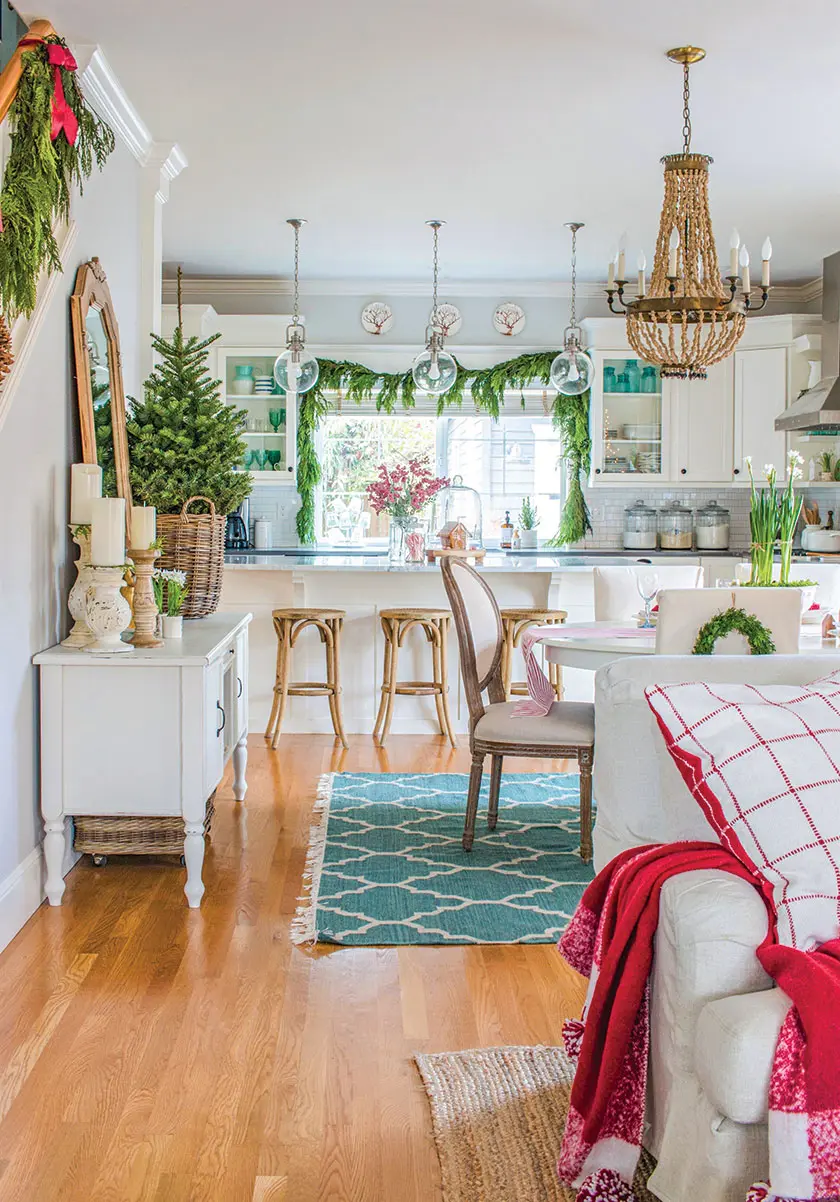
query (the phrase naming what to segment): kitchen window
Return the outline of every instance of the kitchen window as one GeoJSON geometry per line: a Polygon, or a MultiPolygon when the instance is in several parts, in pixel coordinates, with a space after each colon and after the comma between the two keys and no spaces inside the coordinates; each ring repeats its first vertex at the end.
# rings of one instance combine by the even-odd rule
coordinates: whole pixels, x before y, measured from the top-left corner
{"type": "Polygon", "coordinates": [[[438,474],[451,477],[458,475],[481,494],[484,539],[490,546],[499,539],[499,528],[507,510],[516,527],[522,500],[527,494],[539,513],[539,537],[548,539],[557,529],[565,493],[565,473],[559,460],[559,443],[550,418],[540,408],[532,412],[512,409],[497,421],[479,414],[454,412],[439,418],[423,411],[391,415],[360,412],[330,413],[322,422],[318,437],[318,453],[324,474],[317,498],[317,541],[330,545],[384,545],[388,535],[388,517],[371,512],[365,491],[381,463],[394,464],[412,457],[429,458],[438,474]]]}

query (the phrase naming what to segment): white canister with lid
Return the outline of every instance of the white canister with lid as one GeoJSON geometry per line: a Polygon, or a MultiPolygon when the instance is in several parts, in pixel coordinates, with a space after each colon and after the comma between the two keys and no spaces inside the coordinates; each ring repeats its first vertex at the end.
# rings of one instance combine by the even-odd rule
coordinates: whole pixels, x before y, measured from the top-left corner
{"type": "Polygon", "coordinates": [[[270,549],[272,544],[272,526],[270,521],[264,517],[258,517],[254,523],[254,545],[255,549],[260,550],[270,549]]]}

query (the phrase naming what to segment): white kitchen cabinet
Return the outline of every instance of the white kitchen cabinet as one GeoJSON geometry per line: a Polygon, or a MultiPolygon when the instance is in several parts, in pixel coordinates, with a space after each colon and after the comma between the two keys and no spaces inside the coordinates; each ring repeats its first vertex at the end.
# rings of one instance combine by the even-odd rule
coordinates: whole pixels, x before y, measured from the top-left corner
{"type": "Polygon", "coordinates": [[[628,481],[649,484],[661,483],[669,477],[670,423],[673,388],[672,381],[660,379],[657,369],[636,357],[631,350],[617,349],[591,351],[595,369],[590,401],[590,427],[592,442],[590,485],[612,485],[628,481]]]}
{"type": "Polygon", "coordinates": [[[733,480],[733,404],[734,376],[733,363],[731,358],[709,368],[706,380],[673,380],[670,405],[671,423],[671,476],[682,483],[724,483],[733,480]]]}
{"type": "Polygon", "coordinates": [[[293,487],[296,482],[297,399],[294,394],[256,393],[237,393],[238,382],[253,384],[254,378],[260,375],[273,378],[273,366],[278,353],[277,347],[229,345],[223,343],[216,348],[216,371],[221,383],[221,396],[230,406],[246,410],[246,428],[241,435],[247,446],[243,465],[260,484],[293,487]]]}
{"type": "Polygon", "coordinates": [[[736,480],[745,476],[744,458],[751,455],[754,473],[761,475],[765,464],[774,464],[782,475],[785,469],[786,439],[785,433],[775,431],[774,420],[788,404],[788,349],[782,345],[753,349],[737,350],[733,356],[735,376],[734,401],[734,467],[736,480]]]}
{"type": "Polygon", "coordinates": [[[184,823],[185,891],[190,907],[198,907],[204,891],[201,875],[204,852],[204,820],[207,800],[219,784],[228,758],[234,757],[234,798],[244,800],[248,722],[248,627],[252,614],[217,613],[207,618],[185,622],[183,639],[166,640],[161,647],[138,649],[129,654],[99,656],[57,645],[33,657],[41,672],[41,807],[45,830],[46,892],[50,905],[60,905],[65,886],[60,872],[65,855],[65,818],[75,816],[181,817],[184,823]]]}

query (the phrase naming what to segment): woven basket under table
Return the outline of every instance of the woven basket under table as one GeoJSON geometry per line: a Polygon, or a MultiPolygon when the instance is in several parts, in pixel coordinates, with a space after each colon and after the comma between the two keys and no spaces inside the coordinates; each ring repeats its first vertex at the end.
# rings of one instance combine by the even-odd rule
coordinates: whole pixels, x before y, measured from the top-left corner
{"type": "MultiPolygon", "coordinates": [[[[79,852],[97,855],[182,855],[184,848],[184,820],[179,817],[122,817],[80,816],[74,819],[75,830],[74,849],[79,852]]],[[[204,835],[209,835],[215,808],[215,791],[207,801],[204,822],[204,835]]]]}
{"type": "Polygon", "coordinates": [[[162,554],[157,563],[158,568],[186,571],[188,589],[181,611],[183,617],[188,619],[206,617],[218,608],[223,581],[225,528],[227,519],[225,515],[217,515],[214,503],[206,497],[194,496],[185,501],[180,514],[157,515],[157,531],[162,543],[162,554]],[[190,514],[187,509],[194,501],[205,501],[211,512],[203,514],[190,514]]]}

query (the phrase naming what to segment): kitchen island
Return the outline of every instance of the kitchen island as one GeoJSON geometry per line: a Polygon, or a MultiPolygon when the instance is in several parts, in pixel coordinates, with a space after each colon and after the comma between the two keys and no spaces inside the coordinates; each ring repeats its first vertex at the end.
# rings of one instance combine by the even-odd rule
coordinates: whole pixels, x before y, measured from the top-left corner
{"type": "MultiPolygon", "coordinates": [[[[371,735],[379,702],[384,645],[378,614],[382,608],[405,606],[448,606],[437,565],[391,565],[386,555],[295,551],[239,552],[227,554],[221,608],[234,613],[246,609],[254,614],[250,632],[250,730],[264,730],[271,707],[277,645],[271,619],[272,608],[324,606],[346,610],[341,650],[344,725],[348,735],[371,735]]],[[[547,550],[527,553],[488,552],[480,568],[488,575],[500,606],[534,606],[565,609],[571,622],[593,619],[593,567],[643,562],[703,565],[707,584],[733,577],[735,564],[743,558],[735,552],[715,553],[609,551],[580,553],[547,550]]],[[[290,733],[332,733],[329,710],[324,698],[291,698],[282,729],[290,733]]],[[[437,732],[434,698],[405,696],[397,699],[392,726],[393,734],[437,732]]],[[[292,676],[297,681],[324,680],[324,650],[315,630],[307,630],[294,650],[292,676]]],[[[419,628],[410,631],[400,657],[400,678],[419,680],[431,676],[429,645],[419,628]]],[[[455,728],[462,736],[468,729],[468,715],[461,685],[457,643],[453,629],[449,651],[450,707],[455,728]]],[[[565,675],[566,697],[572,700],[592,699],[592,674],[571,669],[565,675]]],[[[521,680],[525,672],[520,661],[513,674],[521,680]]]]}

